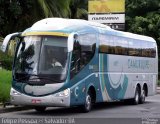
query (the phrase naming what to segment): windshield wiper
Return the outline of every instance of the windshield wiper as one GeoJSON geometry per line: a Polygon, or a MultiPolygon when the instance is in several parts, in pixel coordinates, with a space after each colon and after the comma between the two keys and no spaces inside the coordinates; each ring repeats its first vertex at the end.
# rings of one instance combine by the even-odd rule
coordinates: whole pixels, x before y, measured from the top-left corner
{"type": "Polygon", "coordinates": [[[27,80],[29,81],[33,81],[37,79],[44,79],[49,80],[54,82],[61,83],[60,81],[46,77],[32,77],[34,78],[27,80]]]}
{"type": "Polygon", "coordinates": [[[37,76],[39,75],[28,74],[24,76],[21,78],[17,78],[19,79],[13,78],[17,81],[22,81],[27,78],[30,78],[32,76],[37,76]]]}
{"type": "Polygon", "coordinates": [[[17,78],[19,79],[14,78],[15,80],[19,82],[19,81],[23,81],[25,79],[30,77],[32,75],[27,75],[25,76],[21,77],[23,78],[17,78]]]}
{"type": "Polygon", "coordinates": [[[46,80],[49,80],[53,82],[61,83],[59,80],[52,79],[48,77],[40,76],[40,75],[34,75],[34,74],[27,75],[21,78],[15,79],[16,81],[19,82],[19,81],[25,81],[26,82],[26,81],[29,82],[29,81],[32,81],[33,82],[34,81],[34,82],[40,82],[40,81],[34,81],[34,80],[36,80],[36,79],[46,79],[46,80]],[[31,78],[31,79],[28,79],[28,78],[31,78]],[[33,76],[33,77],[32,76],[33,76]],[[35,77],[34,76],[35,76],[35,77]],[[31,77],[32,77],[32,78],[31,77]],[[27,79],[26,79],[27,78],[27,79]]]}

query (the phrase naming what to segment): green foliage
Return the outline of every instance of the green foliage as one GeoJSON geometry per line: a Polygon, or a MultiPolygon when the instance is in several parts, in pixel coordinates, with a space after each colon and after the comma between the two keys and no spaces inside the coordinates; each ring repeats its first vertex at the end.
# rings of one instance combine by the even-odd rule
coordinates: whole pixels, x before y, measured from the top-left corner
{"type": "Polygon", "coordinates": [[[12,70],[12,67],[13,57],[6,54],[1,51],[0,52],[0,61],[1,65],[0,66],[3,66],[1,67],[7,70],[12,70]]]}
{"type": "MultiPolygon", "coordinates": [[[[48,17],[63,17],[67,18],[72,17],[72,15],[73,11],[71,10],[70,6],[73,0],[0,0],[0,25],[1,29],[0,33],[0,37],[4,37],[8,34],[15,32],[20,32],[28,28],[35,22],[41,19],[48,17]]],[[[79,13],[86,13],[86,11],[82,9],[82,11],[79,7],[77,10],[78,14],[77,17],[80,17],[81,14],[79,13]]],[[[82,1],[81,4],[82,6],[82,1]]],[[[77,1],[79,0],[75,0],[77,1]]]]}
{"type": "Polygon", "coordinates": [[[0,102],[4,103],[9,100],[10,96],[10,92],[11,84],[12,75],[11,71],[7,71],[3,69],[0,69],[0,77],[1,75],[0,82],[0,102]]]}
{"type": "Polygon", "coordinates": [[[158,45],[160,45],[160,32],[159,34],[160,30],[160,12],[159,14],[157,13],[152,12],[148,13],[145,17],[140,16],[136,16],[136,17],[132,19],[132,22],[128,22],[129,29],[127,30],[130,32],[132,32],[140,34],[149,36],[154,37],[157,41],[158,45]]]}
{"type": "Polygon", "coordinates": [[[44,14],[45,17],[69,17],[70,13],[70,7],[69,9],[70,0],[37,0],[37,6],[41,9],[43,14],[44,14]]]}
{"type": "Polygon", "coordinates": [[[86,19],[87,19],[88,13],[87,9],[88,5],[88,1],[86,0],[71,0],[70,6],[71,12],[71,18],[73,18],[78,19],[76,18],[81,19],[79,18],[83,19],[81,18],[86,19]]]}
{"type": "Polygon", "coordinates": [[[144,16],[149,12],[158,11],[158,10],[160,6],[159,0],[126,0],[126,12],[127,16],[131,17],[140,16],[144,16]]]}
{"type": "Polygon", "coordinates": [[[33,4],[32,0],[0,0],[0,28],[1,26],[0,36],[6,37],[5,36],[8,34],[15,32],[22,31],[27,28],[31,26],[31,23],[33,23],[35,16],[33,19],[32,14],[33,4]]]}
{"type": "Polygon", "coordinates": [[[127,31],[139,34],[150,36],[154,38],[157,42],[158,46],[160,46],[160,4],[159,0],[140,0],[132,1],[134,0],[126,0],[126,29],[127,31]]]}

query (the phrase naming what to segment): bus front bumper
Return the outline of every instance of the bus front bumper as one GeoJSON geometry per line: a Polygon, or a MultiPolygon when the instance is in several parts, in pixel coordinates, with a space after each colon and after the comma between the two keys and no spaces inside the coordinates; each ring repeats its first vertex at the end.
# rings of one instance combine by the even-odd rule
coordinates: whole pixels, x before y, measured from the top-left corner
{"type": "Polygon", "coordinates": [[[16,105],[32,106],[46,106],[55,107],[53,106],[58,107],[66,107],[70,106],[70,89],[67,89],[64,91],[51,95],[44,96],[40,97],[36,97],[27,95],[20,93],[14,89],[12,87],[11,90],[10,94],[11,98],[11,104],[16,105]]]}

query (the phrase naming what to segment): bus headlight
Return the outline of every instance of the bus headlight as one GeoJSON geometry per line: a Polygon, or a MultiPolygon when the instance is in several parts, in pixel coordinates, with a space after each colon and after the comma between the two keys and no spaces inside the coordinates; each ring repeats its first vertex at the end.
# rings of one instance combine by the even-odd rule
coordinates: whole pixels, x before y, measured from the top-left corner
{"type": "Polygon", "coordinates": [[[11,94],[14,95],[20,95],[22,94],[17,91],[13,89],[11,89],[11,94]]]}
{"type": "Polygon", "coordinates": [[[70,89],[68,88],[65,90],[55,94],[56,97],[65,97],[69,95],[70,91],[70,89]]]}

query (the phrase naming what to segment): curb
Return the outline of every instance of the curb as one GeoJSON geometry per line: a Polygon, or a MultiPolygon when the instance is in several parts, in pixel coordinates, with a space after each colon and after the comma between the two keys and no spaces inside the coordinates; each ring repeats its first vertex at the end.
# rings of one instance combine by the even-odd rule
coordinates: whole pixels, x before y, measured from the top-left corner
{"type": "Polygon", "coordinates": [[[32,109],[34,108],[23,106],[9,106],[5,108],[2,107],[4,106],[0,106],[0,113],[5,113],[18,111],[22,111],[32,109]]]}

